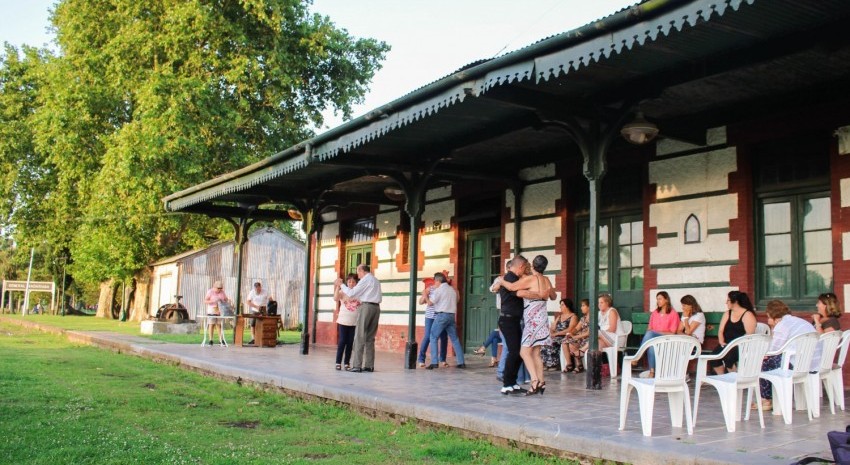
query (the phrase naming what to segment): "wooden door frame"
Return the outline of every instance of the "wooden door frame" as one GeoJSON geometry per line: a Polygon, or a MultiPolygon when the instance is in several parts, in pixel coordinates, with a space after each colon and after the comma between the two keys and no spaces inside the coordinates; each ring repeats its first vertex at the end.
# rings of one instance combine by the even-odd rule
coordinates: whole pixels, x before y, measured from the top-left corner
{"type": "Polygon", "coordinates": [[[468,276],[469,242],[468,238],[472,235],[497,234],[501,238],[501,226],[495,226],[490,228],[482,228],[467,230],[463,232],[463,243],[460,249],[463,255],[459,261],[459,268],[462,268],[462,281],[460,280],[456,283],[458,290],[463,301],[461,307],[462,315],[461,322],[462,326],[459,332],[459,336],[465,351],[467,346],[466,339],[467,319],[469,314],[468,309],[468,301],[466,297],[466,279],[468,276]]]}

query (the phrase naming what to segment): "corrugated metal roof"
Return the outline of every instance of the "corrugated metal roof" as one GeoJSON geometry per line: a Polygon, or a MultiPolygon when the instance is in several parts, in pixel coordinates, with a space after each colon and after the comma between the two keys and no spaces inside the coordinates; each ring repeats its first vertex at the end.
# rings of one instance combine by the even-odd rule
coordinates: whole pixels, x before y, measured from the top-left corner
{"type": "Polygon", "coordinates": [[[173,211],[233,193],[243,192],[253,186],[282,177],[292,181],[320,180],[328,174],[339,176],[332,166],[321,163],[365,146],[376,147],[376,151],[407,153],[430,138],[450,139],[452,133],[480,131],[485,124],[497,124],[505,118],[522,117],[521,109],[512,114],[505,112],[502,120],[493,115],[509,109],[511,103],[497,107],[498,99],[469,98],[488,95],[501,88],[527,88],[536,92],[544,90],[554,96],[571,95],[576,97],[622,91],[621,86],[633,79],[652,75],[672,66],[686,66],[720,51],[727,52],[771,38],[817,26],[819,22],[834,20],[833,14],[847,15],[848,5],[835,0],[800,2],[773,0],[648,0],[580,28],[550,37],[524,48],[462,70],[261,162],[166,197],[166,208],[173,211]],[[474,116],[455,109],[468,107],[474,116]],[[434,119],[437,114],[449,116],[434,119]]]}

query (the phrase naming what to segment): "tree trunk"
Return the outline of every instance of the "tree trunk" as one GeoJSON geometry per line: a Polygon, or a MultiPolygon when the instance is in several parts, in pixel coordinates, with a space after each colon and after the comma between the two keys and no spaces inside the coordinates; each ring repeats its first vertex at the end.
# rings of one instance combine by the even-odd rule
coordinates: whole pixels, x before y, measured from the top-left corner
{"type": "Polygon", "coordinates": [[[148,308],[149,304],[149,297],[151,277],[151,268],[147,267],[136,274],[133,279],[133,288],[131,300],[128,306],[130,310],[129,321],[142,321],[148,318],[149,314],[148,308]]]}
{"type": "Polygon", "coordinates": [[[114,319],[112,309],[112,305],[115,293],[115,282],[113,278],[100,284],[100,293],[98,301],[98,306],[96,316],[100,318],[114,319]]]}

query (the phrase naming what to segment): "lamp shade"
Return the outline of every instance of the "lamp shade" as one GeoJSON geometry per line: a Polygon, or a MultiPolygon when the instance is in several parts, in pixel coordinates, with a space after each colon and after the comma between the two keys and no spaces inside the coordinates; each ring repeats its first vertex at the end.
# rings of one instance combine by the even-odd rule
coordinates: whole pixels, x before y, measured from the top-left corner
{"type": "Polygon", "coordinates": [[[395,202],[400,202],[405,199],[405,195],[403,190],[399,188],[393,187],[387,187],[383,190],[386,197],[395,202]]]}
{"type": "Polygon", "coordinates": [[[297,209],[293,208],[292,208],[288,210],[288,214],[290,218],[296,221],[300,221],[303,219],[301,214],[297,209]]]}
{"type": "Polygon", "coordinates": [[[643,145],[653,140],[659,132],[658,126],[646,120],[641,112],[637,112],[635,119],[631,122],[623,126],[620,132],[627,142],[637,145],[643,145]]]}

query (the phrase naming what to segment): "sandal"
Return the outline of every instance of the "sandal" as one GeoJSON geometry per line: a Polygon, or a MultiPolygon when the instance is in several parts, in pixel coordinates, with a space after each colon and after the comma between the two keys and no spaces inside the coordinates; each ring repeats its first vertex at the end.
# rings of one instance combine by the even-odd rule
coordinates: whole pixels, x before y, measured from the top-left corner
{"type": "Polygon", "coordinates": [[[585,370],[583,366],[584,365],[578,364],[572,371],[572,373],[577,373],[575,374],[583,373],[585,370]]]}
{"type": "Polygon", "coordinates": [[[449,367],[449,364],[447,362],[443,361],[444,362],[440,362],[439,366],[443,368],[449,367]]]}
{"type": "Polygon", "coordinates": [[[341,364],[336,364],[335,367],[336,370],[339,371],[343,368],[342,367],[341,364]]]}
{"type": "Polygon", "coordinates": [[[473,353],[476,355],[483,356],[486,352],[486,348],[482,346],[475,350],[474,351],[473,353]]]}
{"type": "Polygon", "coordinates": [[[495,358],[491,358],[491,363],[490,361],[489,367],[496,367],[498,364],[498,360],[495,358]]]}
{"type": "Polygon", "coordinates": [[[351,371],[351,366],[350,364],[346,364],[344,367],[345,371],[351,371]]]}

